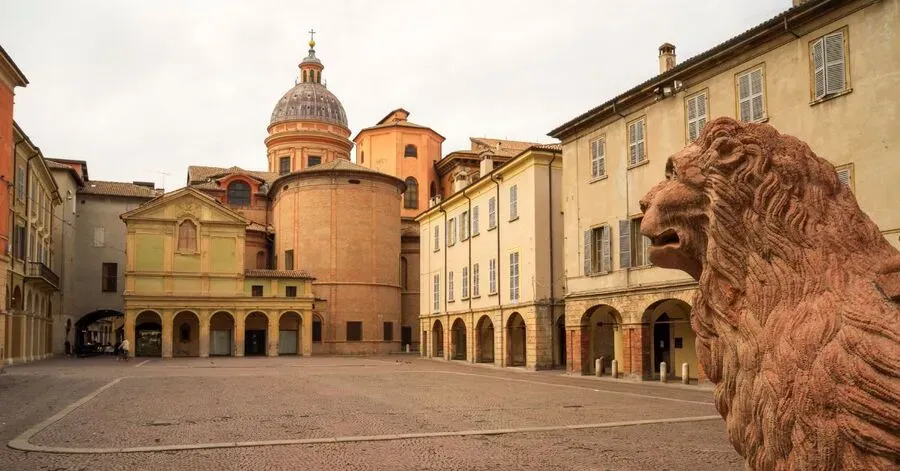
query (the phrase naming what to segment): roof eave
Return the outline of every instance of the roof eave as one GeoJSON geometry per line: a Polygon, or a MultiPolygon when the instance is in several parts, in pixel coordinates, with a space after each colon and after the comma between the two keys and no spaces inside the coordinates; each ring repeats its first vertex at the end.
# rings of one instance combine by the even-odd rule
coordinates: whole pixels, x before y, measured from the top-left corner
{"type": "Polygon", "coordinates": [[[1,45],[0,48],[0,59],[2,59],[2,63],[8,70],[13,79],[13,84],[16,86],[23,87],[27,86],[29,82],[27,78],[21,70],[1,45]]]}

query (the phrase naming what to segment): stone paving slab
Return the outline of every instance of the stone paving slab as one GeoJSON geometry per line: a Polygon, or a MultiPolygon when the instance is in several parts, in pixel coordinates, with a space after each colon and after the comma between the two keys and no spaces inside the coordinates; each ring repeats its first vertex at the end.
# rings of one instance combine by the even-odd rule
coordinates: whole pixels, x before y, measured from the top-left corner
{"type": "Polygon", "coordinates": [[[716,413],[711,405],[661,400],[655,400],[652,407],[633,407],[637,400],[633,397],[587,390],[576,397],[561,398],[561,386],[549,384],[526,384],[490,376],[460,375],[442,371],[333,373],[321,374],[288,371],[278,376],[216,377],[183,378],[149,377],[126,378],[33,437],[30,443],[49,446],[107,448],[268,440],[402,434],[587,424],[710,415],[716,413]]]}

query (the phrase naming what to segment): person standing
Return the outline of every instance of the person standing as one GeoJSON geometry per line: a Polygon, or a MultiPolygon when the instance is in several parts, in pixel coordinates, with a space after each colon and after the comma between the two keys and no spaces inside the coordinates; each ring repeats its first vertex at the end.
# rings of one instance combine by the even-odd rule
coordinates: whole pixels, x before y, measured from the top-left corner
{"type": "Polygon", "coordinates": [[[67,358],[71,356],[71,344],[70,342],[67,338],[64,343],[64,349],[65,355],[67,358]]]}
{"type": "Polygon", "coordinates": [[[120,346],[121,355],[121,359],[126,360],[127,362],[128,359],[130,344],[129,340],[127,338],[122,341],[122,342],[120,346]]]}

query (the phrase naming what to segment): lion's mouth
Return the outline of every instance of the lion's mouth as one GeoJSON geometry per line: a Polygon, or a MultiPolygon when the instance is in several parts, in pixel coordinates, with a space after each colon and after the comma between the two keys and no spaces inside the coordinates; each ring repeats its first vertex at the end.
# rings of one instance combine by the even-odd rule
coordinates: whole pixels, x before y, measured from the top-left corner
{"type": "Polygon", "coordinates": [[[677,232],[673,229],[667,229],[667,230],[654,237],[651,237],[651,245],[655,247],[661,247],[673,245],[677,246],[681,242],[677,232]]]}

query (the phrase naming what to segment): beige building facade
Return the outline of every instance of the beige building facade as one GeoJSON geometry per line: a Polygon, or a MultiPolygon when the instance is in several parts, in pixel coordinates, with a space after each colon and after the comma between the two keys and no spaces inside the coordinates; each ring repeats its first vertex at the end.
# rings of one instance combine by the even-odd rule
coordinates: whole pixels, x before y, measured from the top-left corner
{"type": "Polygon", "coordinates": [[[416,218],[420,225],[421,278],[420,331],[424,357],[536,369],[550,368],[562,364],[565,358],[563,297],[564,289],[562,230],[562,159],[559,147],[536,145],[522,151],[499,168],[493,168],[491,158],[483,159],[475,181],[438,202],[416,218]]]}
{"type": "Polygon", "coordinates": [[[698,368],[689,321],[695,282],[684,273],[652,267],[646,256],[648,241],[639,235],[640,198],[664,176],[666,158],[693,140],[713,117],[727,116],[744,121],[765,122],[808,143],[816,153],[834,164],[841,180],[852,188],[862,209],[872,217],[892,244],[900,248],[900,186],[900,163],[896,158],[900,137],[896,131],[900,110],[900,45],[894,32],[900,28],[900,1],[824,1],[800,2],[782,14],[678,65],[674,46],[665,43],[659,50],[660,74],[553,130],[549,135],[562,139],[564,172],[567,359],[568,370],[573,373],[593,373],[594,360],[601,358],[607,368],[615,358],[620,372],[643,379],[659,376],[661,363],[666,362],[667,375],[680,376],[682,364],[688,364],[690,378],[704,380],[704,374],[698,368]]]}

